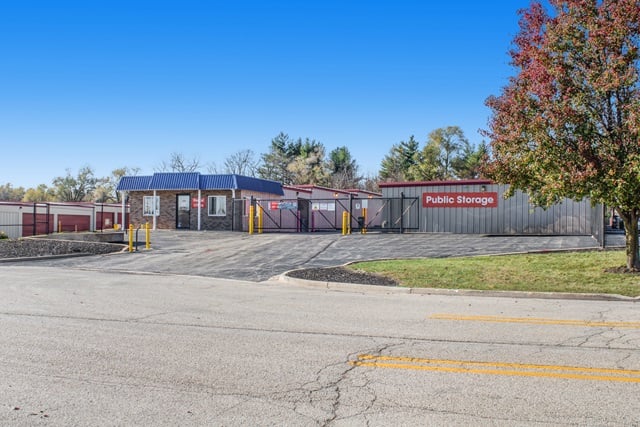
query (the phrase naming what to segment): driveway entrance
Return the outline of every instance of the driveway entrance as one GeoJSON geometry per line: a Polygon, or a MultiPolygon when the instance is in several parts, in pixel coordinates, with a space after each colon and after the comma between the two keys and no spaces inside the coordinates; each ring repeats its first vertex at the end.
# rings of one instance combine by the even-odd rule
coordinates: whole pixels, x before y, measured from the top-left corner
{"type": "Polygon", "coordinates": [[[426,234],[421,233],[395,234],[378,233],[342,235],[334,233],[274,233],[249,235],[245,233],[229,232],[158,230],[151,234],[151,250],[98,256],[52,260],[32,261],[33,265],[47,265],[73,268],[214,277],[246,280],[260,282],[293,269],[338,266],[353,261],[377,259],[464,256],[548,250],[598,248],[597,240],[587,236],[508,236],[492,237],[477,235],[426,234]]]}

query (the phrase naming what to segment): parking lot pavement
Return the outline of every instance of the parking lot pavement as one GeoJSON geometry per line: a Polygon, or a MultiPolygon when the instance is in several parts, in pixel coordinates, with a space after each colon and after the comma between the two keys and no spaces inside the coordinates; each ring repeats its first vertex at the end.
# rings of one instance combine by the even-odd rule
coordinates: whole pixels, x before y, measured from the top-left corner
{"type": "Polygon", "coordinates": [[[598,248],[596,240],[588,236],[495,236],[411,233],[407,234],[355,234],[344,236],[335,233],[263,234],[252,235],[236,232],[204,232],[159,230],[152,233],[151,243],[152,249],[134,252],[66,259],[31,261],[34,265],[72,268],[215,277],[261,282],[290,270],[300,268],[337,266],[353,261],[377,259],[468,256],[475,255],[521,252],[598,248]]]}

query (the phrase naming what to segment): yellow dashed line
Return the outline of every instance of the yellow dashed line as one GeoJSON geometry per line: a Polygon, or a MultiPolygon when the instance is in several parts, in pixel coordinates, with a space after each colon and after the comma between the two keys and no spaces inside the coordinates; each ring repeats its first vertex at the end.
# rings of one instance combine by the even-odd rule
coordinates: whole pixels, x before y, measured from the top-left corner
{"type": "Polygon", "coordinates": [[[457,373],[476,374],[533,377],[539,377],[583,380],[640,383],[640,371],[616,369],[579,367],[555,365],[548,365],[470,361],[461,361],[442,359],[432,359],[405,357],[379,356],[363,354],[358,356],[357,360],[349,362],[354,366],[395,369],[457,373]]]}
{"type": "Polygon", "coordinates": [[[438,320],[469,321],[503,323],[519,323],[543,325],[558,325],[575,326],[598,327],[619,328],[640,329],[640,322],[613,322],[595,321],[573,320],[552,319],[544,318],[522,318],[512,317],[490,316],[478,316],[447,314],[434,314],[428,317],[429,319],[438,320]]]}

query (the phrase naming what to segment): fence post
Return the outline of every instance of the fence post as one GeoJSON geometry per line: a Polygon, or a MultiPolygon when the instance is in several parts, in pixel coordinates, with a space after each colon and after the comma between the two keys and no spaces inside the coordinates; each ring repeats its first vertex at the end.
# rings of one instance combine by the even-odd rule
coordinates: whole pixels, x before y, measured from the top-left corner
{"type": "Polygon", "coordinates": [[[46,234],[48,234],[53,233],[53,231],[50,222],[50,204],[48,203],[46,203],[46,234]]]}
{"type": "Polygon", "coordinates": [[[33,210],[33,230],[32,234],[34,237],[37,233],[37,205],[34,201],[33,210]]]}
{"type": "Polygon", "coordinates": [[[350,191],[349,196],[349,213],[348,230],[348,234],[351,234],[352,230],[353,210],[353,195],[350,191]]]}
{"type": "Polygon", "coordinates": [[[401,200],[400,219],[400,234],[402,234],[404,230],[403,231],[404,207],[404,203],[405,197],[404,192],[401,192],[401,200]]]}

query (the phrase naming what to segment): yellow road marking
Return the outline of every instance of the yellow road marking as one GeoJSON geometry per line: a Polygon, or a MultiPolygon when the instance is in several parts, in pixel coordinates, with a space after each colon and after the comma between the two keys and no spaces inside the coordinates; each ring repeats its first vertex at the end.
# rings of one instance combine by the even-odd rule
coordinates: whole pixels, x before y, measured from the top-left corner
{"type": "Polygon", "coordinates": [[[552,378],[640,383],[640,370],[635,370],[579,367],[567,366],[509,363],[493,362],[461,361],[442,359],[432,359],[405,357],[382,356],[368,355],[358,355],[358,360],[349,362],[354,366],[441,372],[496,375],[552,378]]]}
{"type": "Polygon", "coordinates": [[[468,321],[503,323],[519,323],[545,325],[564,325],[575,326],[598,327],[621,328],[640,329],[640,322],[614,322],[594,321],[572,320],[541,318],[524,318],[512,317],[490,316],[477,316],[449,314],[432,314],[428,319],[441,320],[468,321]]]}
{"type": "Polygon", "coordinates": [[[640,370],[628,370],[605,368],[571,367],[572,366],[550,365],[528,364],[501,362],[491,362],[465,361],[442,359],[431,359],[408,357],[365,355],[358,355],[358,360],[394,361],[403,362],[431,364],[457,365],[480,366],[486,366],[504,368],[552,370],[575,371],[586,372],[620,374],[631,374],[640,376],[640,370]]]}

